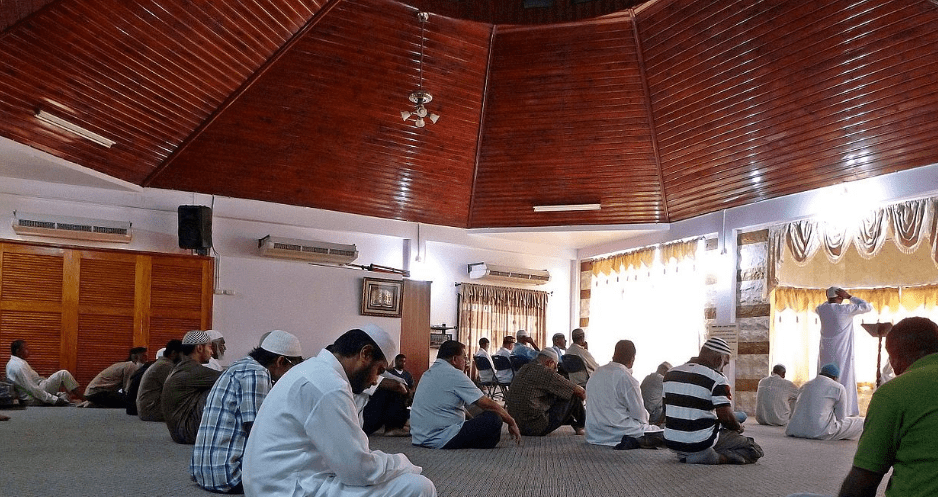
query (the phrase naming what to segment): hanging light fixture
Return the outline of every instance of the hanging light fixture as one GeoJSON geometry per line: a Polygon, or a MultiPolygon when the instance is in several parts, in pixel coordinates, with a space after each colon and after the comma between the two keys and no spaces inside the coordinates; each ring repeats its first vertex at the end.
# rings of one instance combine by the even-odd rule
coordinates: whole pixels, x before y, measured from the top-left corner
{"type": "Polygon", "coordinates": [[[420,56],[418,64],[418,70],[419,80],[417,89],[409,94],[408,100],[414,104],[414,109],[411,111],[401,111],[401,117],[405,122],[413,118],[415,127],[421,128],[425,126],[427,118],[432,123],[436,123],[440,117],[439,115],[429,112],[425,105],[432,101],[433,96],[422,88],[422,68],[424,52],[425,37],[424,33],[425,25],[429,18],[428,12],[417,12],[417,18],[421,25],[421,39],[420,56]]]}

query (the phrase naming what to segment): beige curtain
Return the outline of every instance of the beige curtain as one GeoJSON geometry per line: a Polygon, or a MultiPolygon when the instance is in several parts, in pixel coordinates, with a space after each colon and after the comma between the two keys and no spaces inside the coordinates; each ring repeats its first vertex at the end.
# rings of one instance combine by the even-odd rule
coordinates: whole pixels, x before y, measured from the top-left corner
{"type": "MultiPolygon", "coordinates": [[[[484,336],[490,340],[489,352],[493,353],[500,347],[503,339],[507,334],[514,334],[521,329],[525,329],[541,348],[546,344],[546,312],[549,293],[542,291],[464,283],[460,287],[459,295],[460,299],[459,308],[458,339],[465,344],[470,355],[474,354],[478,347],[478,340],[484,336]]],[[[475,363],[471,361],[471,375],[475,377],[475,363]]]]}

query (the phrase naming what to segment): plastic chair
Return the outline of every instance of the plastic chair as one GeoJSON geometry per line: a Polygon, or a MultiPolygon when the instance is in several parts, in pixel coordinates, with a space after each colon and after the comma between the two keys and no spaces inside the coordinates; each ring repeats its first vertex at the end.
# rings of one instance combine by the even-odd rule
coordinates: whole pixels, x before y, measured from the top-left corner
{"type": "Polygon", "coordinates": [[[561,359],[561,365],[571,380],[583,386],[589,378],[585,362],[582,357],[572,354],[564,354],[561,359]]]}
{"type": "Polygon", "coordinates": [[[517,371],[526,364],[532,360],[528,358],[518,355],[513,355],[509,357],[513,371],[517,371]]]}
{"type": "MultiPolygon", "coordinates": [[[[508,387],[513,379],[514,373],[510,359],[508,357],[500,355],[493,355],[492,359],[495,366],[496,374],[496,380],[499,387],[508,387]],[[509,379],[505,381],[499,378],[499,372],[504,372],[507,371],[511,374],[507,375],[509,379]]],[[[503,374],[500,376],[507,376],[503,374]]]]}
{"type": "Polygon", "coordinates": [[[486,395],[494,400],[498,394],[498,384],[493,367],[486,357],[482,356],[474,356],[475,366],[479,373],[479,385],[483,387],[483,390],[486,395]],[[487,380],[483,380],[483,371],[489,371],[491,375],[491,379],[487,380]]]}

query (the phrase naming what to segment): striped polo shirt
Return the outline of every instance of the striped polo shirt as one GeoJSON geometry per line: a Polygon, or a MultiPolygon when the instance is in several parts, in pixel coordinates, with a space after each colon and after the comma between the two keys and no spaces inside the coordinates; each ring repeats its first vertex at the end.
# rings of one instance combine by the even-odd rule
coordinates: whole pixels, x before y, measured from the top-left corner
{"type": "Polygon", "coordinates": [[[664,434],[667,446],[672,450],[689,453],[700,452],[715,445],[719,430],[719,421],[715,412],[716,408],[730,405],[730,390],[724,375],[708,367],[691,362],[673,368],[665,374],[663,383],[664,401],[666,408],[666,420],[664,434]]]}

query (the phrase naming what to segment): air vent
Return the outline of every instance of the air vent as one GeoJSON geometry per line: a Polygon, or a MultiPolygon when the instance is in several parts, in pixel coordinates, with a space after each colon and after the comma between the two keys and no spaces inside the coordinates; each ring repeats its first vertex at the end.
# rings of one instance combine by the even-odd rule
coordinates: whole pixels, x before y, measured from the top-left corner
{"type": "Polygon", "coordinates": [[[12,229],[20,235],[75,239],[80,240],[108,242],[128,243],[132,241],[131,223],[105,220],[56,216],[28,213],[14,213],[12,229]]]}
{"type": "Polygon", "coordinates": [[[346,264],[355,260],[358,256],[356,245],[347,245],[316,241],[312,241],[278,238],[268,236],[258,240],[258,245],[261,256],[274,257],[330,264],[346,264]]]}
{"type": "Polygon", "coordinates": [[[473,279],[486,279],[504,281],[519,284],[532,284],[539,285],[548,283],[550,279],[549,271],[543,270],[516,268],[497,265],[481,262],[468,265],[469,277],[473,279]]]}

